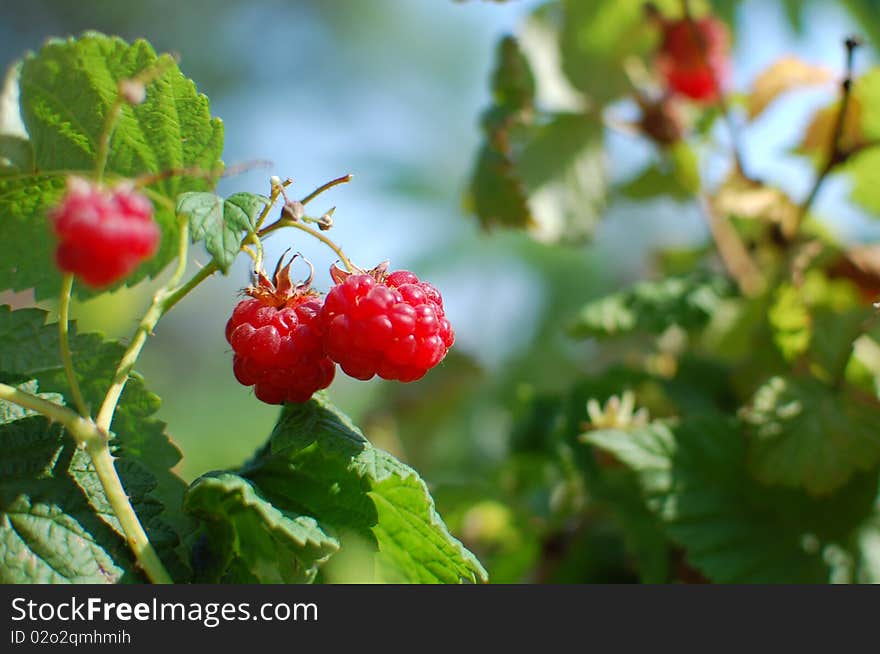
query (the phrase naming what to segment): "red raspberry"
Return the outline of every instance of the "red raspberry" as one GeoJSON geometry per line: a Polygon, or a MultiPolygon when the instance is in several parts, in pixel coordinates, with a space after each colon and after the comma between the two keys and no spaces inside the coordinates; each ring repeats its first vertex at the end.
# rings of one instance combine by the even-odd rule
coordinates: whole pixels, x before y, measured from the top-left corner
{"type": "Polygon", "coordinates": [[[246,290],[250,297],[239,302],[226,326],[226,338],[234,350],[233,370],[237,381],[246,386],[253,385],[256,397],[267,404],[280,404],[286,401],[300,403],[308,401],[314,392],[329,386],[334,377],[335,365],[324,353],[319,318],[321,302],[317,293],[308,288],[308,282],[294,288],[289,280],[289,265],[276,272],[274,285],[265,275],[260,275],[257,285],[246,290]]]}
{"type": "Polygon", "coordinates": [[[147,198],[133,190],[130,185],[124,184],[109,190],[80,178],[71,178],[68,183],[68,190],[61,203],[50,212],[49,217],[59,241],[55,259],[61,270],[78,275],[88,285],[94,287],[106,286],[127,276],[142,262],[155,254],[161,237],[160,229],[153,219],[152,206],[147,198]]]}
{"type": "Polygon", "coordinates": [[[365,380],[377,375],[384,379],[408,382],[417,380],[443,359],[454,341],[454,331],[446,318],[440,293],[432,285],[420,281],[416,275],[407,271],[385,272],[386,263],[365,274],[348,274],[334,268],[331,274],[337,283],[327,295],[321,315],[325,336],[325,351],[351,377],[365,380]]]}
{"type": "Polygon", "coordinates": [[[719,90],[715,84],[723,86],[729,74],[729,36],[724,24],[713,17],[709,16],[694,21],[693,27],[687,19],[662,21],[663,39],[655,60],[658,69],[665,78],[670,89],[677,93],[701,102],[711,102],[717,99],[719,90]]]}

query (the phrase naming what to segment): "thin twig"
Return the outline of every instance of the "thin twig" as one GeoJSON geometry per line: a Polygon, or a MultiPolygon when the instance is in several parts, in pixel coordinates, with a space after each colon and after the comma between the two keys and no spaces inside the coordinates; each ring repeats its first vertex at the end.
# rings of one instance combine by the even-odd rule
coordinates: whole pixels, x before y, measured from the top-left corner
{"type": "Polygon", "coordinates": [[[338,185],[350,182],[353,176],[350,173],[330,181],[317,188],[299,202],[304,205],[305,205],[313,199],[327,190],[338,185]]]}
{"type": "Polygon", "coordinates": [[[320,232],[306,225],[300,221],[296,221],[288,218],[283,218],[270,225],[257,233],[259,237],[264,237],[277,230],[284,227],[290,227],[298,229],[307,233],[325,244],[338,256],[340,260],[349,272],[356,272],[357,269],[341,248],[332,240],[320,232]]]}
{"type": "Polygon", "coordinates": [[[841,95],[840,106],[833,126],[828,145],[828,155],[825,163],[818,173],[810,190],[800,207],[796,218],[789,233],[784,236],[792,238],[797,232],[809,211],[828,175],[836,166],[844,161],[849,153],[842,150],[841,143],[846,117],[849,107],[853,82],[854,52],[861,43],[859,38],[851,36],[845,40],[846,57],[845,62],[845,76],[841,83],[841,95]]]}

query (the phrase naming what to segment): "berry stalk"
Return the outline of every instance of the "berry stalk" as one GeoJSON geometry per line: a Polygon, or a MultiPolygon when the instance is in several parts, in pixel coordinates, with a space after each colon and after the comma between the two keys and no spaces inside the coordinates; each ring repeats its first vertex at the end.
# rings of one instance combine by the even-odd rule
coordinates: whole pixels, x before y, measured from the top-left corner
{"type": "Polygon", "coordinates": [[[355,272],[356,268],[349,258],[345,254],[343,250],[331,239],[320,232],[299,221],[296,221],[289,218],[283,218],[257,233],[259,237],[263,237],[278,229],[285,227],[292,227],[303,231],[317,239],[329,247],[338,256],[340,260],[349,272],[355,272]]]}
{"type": "Polygon", "coordinates": [[[76,375],[69,346],[69,308],[74,278],[74,274],[65,274],[62,279],[62,287],[59,305],[59,346],[65,374],[75,406],[81,415],[85,417],[89,417],[89,411],[81,391],[76,375]]]}

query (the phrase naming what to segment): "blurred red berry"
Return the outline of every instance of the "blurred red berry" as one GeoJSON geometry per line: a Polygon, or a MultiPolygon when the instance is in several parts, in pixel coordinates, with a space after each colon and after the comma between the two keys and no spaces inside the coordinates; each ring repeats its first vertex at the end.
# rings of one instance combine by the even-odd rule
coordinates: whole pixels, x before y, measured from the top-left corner
{"type": "Polygon", "coordinates": [[[367,274],[348,274],[337,270],[332,273],[337,284],[326,297],[321,316],[325,337],[325,351],[349,376],[365,380],[377,375],[384,379],[407,382],[417,380],[443,359],[454,341],[454,331],[446,318],[441,295],[435,288],[408,271],[385,272],[383,265],[367,274]]]}
{"type": "Polygon", "coordinates": [[[104,287],[127,276],[143,261],[154,255],[158,247],[161,235],[160,229],[153,219],[153,209],[149,200],[128,185],[120,185],[113,189],[107,189],[80,178],[71,178],[68,183],[68,189],[60,204],[50,212],[49,219],[59,240],[55,258],[60,270],[78,275],[90,287],[104,287]]]}
{"type": "Polygon", "coordinates": [[[665,79],[670,89],[674,92],[700,102],[710,102],[716,100],[720,89],[726,82],[729,72],[729,35],[725,25],[714,17],[708,16],[691,22],[687,19],[661,20],[663,33],[662,42],[655,59],[656,66],[665,79]]]}
{"type": "Polygon", "coordinates": [[[299,403],[308,401],[315,391],[329,387],[335,375],[335,364],[324,354],[320,324],[321,301],[317,293],[308,288],[308,283],[295,287],[289,281],[289,265],[276,273],[274,284],[263,274],[257,284],[246,290],[250,297],[239,302],[226,326],[226,338],[234,350],[233,370],[237,381],[246,386],[253,386],[257,398],[268,404],[299,403]]]}

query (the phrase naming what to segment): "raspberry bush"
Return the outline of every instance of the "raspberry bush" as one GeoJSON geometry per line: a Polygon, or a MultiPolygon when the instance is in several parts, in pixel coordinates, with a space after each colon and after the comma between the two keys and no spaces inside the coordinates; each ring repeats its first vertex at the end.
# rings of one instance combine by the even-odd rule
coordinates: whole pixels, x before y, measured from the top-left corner
{"type": "MultiPolygon", "coordinates": [[[[842,238],[831,198],[867,219],[880,213],[876,155],[880,77],[861,38],[839,34],[840,58],[832,68],[790,54],[767,62],[743,85],[741,2],[544,0],[498,45],[463,205],[485,231],[477,240],[465,222],[442,224],[453,236],[403,270],[339,236],[335,224],[354,219],[342,175],[312,190],[279,173],[244,191],[239,162],[224,162],[224,125],[172,56],[156,54],[151,45],[93,33],[48,42],[16,63],[0,102],[0,290],[20,308],[0,305],[0,582],[103,583],[503,582],[808,583],[879,581],[880,357],[878,252],[862,233],[842,238]],[[216,368],[247,407],[248,434],[227,424],[206,435],[208,449],[237,441],[258,446],[235,467],[197,470],[191,482],[178,475],[181,458],[197,466],[171,439],[139,357],[169,311],[190,317],[188,343],[215,337],[226,349],[216,368]],[[70,318],[87,301],[124,303],[110,293],[136,285],[150,294],[130,336],[120,341],[80,330],[70,318]],[[789,144],[772,153],[761,142],[807,88],[817,106],[789,144]],[[235,290],[200,305],[191,294],[217,283],[225,275],[235,290]],[[326,252],[336,265],[312,267],[306,243],[326,252]],[[513,334],[507,351],[491,342],[502,326],[513,334]],[[262,410],[274,419],[265,432],[254,425],[262,410]],[[277,262],[266,243],[290,249],[277,262]],[[340,211],[318,205],[333,194],[340,211]],[[617,222],[595,234],[609,213],[617,222]]],[[[229,414],[204,367],[204,389],[173,380],[187,410],[229,414]]],[[[863,29],[876,40],[876,12],[850,2],[863,29]]],[[[425,187],[417,171],[393,184],[425,187]]],[[[291,143],[304,169],[310,153],[291,143]]],[[[787,2],[792,17],[813,15],[787,2]]]]}
{"type": "MultiPolygon", "coordinates": [[[[59,297],[57,323],[42,309],[0,310],[0,440],[6,447],[0,511],[0,582],[315,582],[324,565],[352,548],[369,563],[354,577],[336,574],[335,580],[453,583],[484,581],[487,574],[476,558],[446,529],[425,484],[413,469],[376,447],[321,392],[333,381],[338,357],[346,369],[365,342],[371,355],[377,342],[358,322],[342,342],[325,337],[326,300],[306,282],[294,284],[290,270],[300,257],[279,263],[271,279],[264,270],[263,239],[283,230],[330,245],[354,280],[364,275],[325,233],[332,225],[332,211],[311,218],[306,206],[323,192],[351,178],[343,175],[298,200],[289,199],[291,180],[269,179],[269,196],[240,192],[222,198],[211,192],[222,173],[223,127],[171,57],[156,56],[149,44],[88,33],[78,38],[51,41],[22,61],[17,78],[21,116],[28,136],[2,139],[25,159],[0,151],[0,214],[4,255],[0,278],[5,289],[33,289],[35,298],[59,297]],[[181,456],[154,415],[158,402],[133,369],[145,344],[164,314],[217,273],[227,274],[237,256],[249,256],[254,279],[242,299],[231,298],[226,337],[232,349],[229,374],[253,390],[254,400],[284,407],[267,444],[239,470],[207,472],[188,486],[170,470],[181,456]],[[168,267],[127,345],[78,332],[69,320],[71,300],[159,275],[168,267]],[[190,243],[203,243],[212,260],[187,277],[190,243]]],[[[377,352],[394,351],[393,361],[375,360],[386,377],[412,381],[440,362],[454,339],[437,290],[408,273],[395,273],[381,285],[407,313],[377,352]]],[[[356,302],[346,306],[356,312],[367,308],[356,302]]],[[[222,333],[223,324],[204,326],[222,333]]]]}

